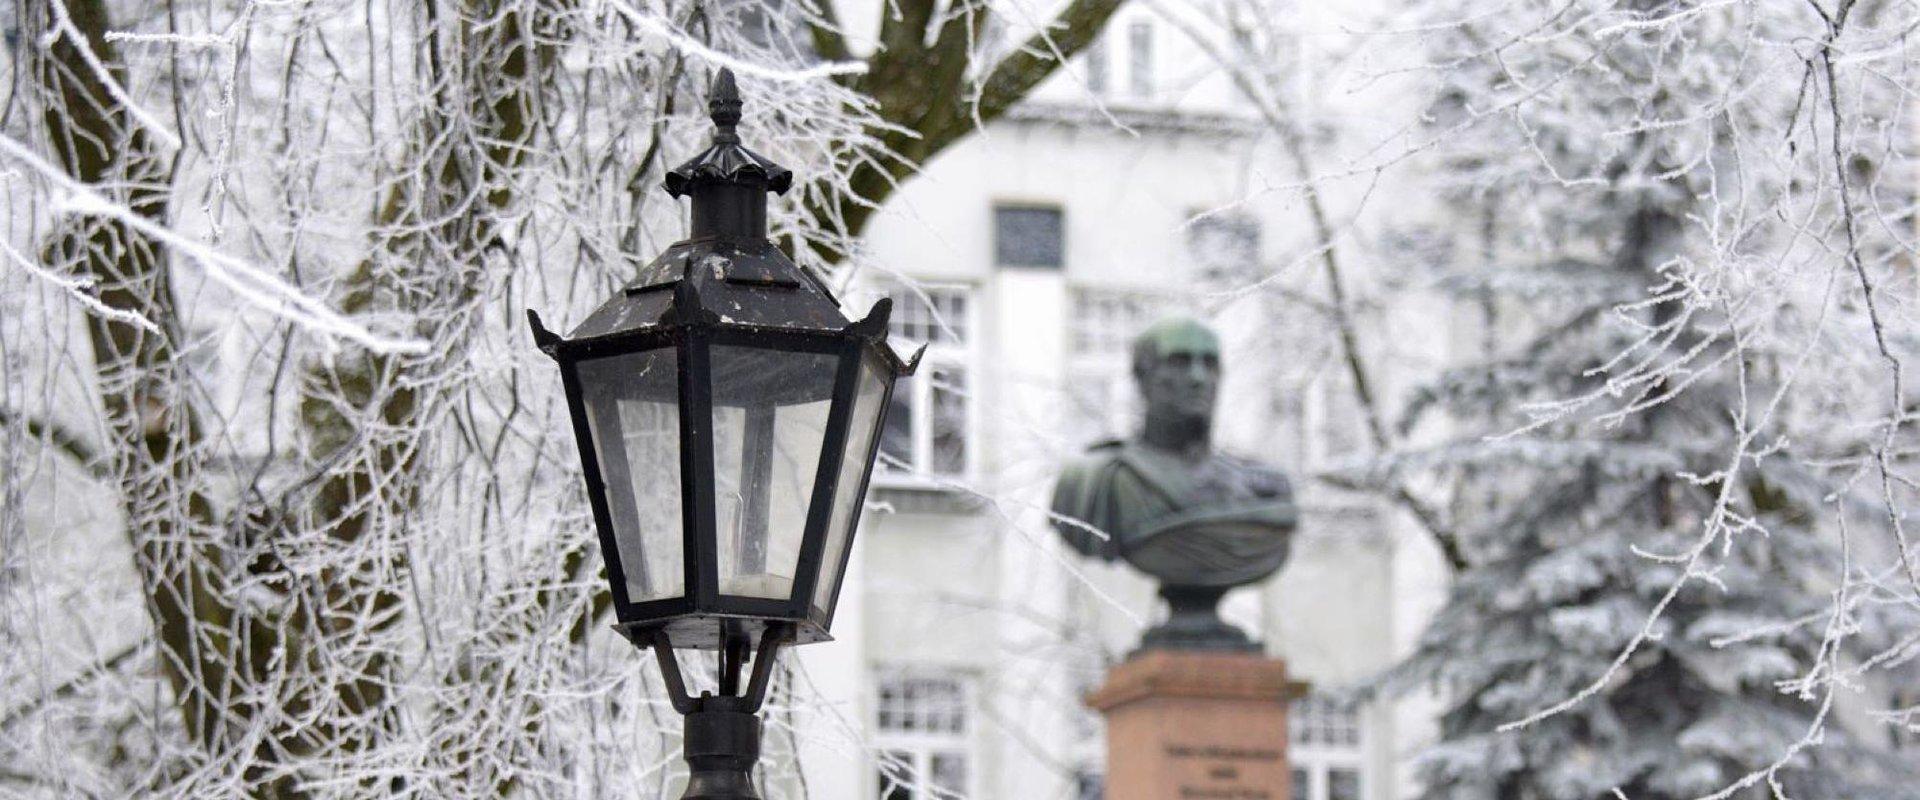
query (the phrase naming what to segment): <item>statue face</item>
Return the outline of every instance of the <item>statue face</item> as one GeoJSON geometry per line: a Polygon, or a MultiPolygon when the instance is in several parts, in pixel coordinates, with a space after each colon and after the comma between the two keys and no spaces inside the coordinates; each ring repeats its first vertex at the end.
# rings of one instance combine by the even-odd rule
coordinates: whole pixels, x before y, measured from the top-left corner
{"type": "Polygon", "coordinates": [[[1162,348],[1155,357],[1144,361],[1136,378],[1150,416],[1167,416],[1192,420],[1210,421],[1213,411],[1221,375],[1220,359],[1217,349],[1199,342],[1178,342],[1162,348]]]}

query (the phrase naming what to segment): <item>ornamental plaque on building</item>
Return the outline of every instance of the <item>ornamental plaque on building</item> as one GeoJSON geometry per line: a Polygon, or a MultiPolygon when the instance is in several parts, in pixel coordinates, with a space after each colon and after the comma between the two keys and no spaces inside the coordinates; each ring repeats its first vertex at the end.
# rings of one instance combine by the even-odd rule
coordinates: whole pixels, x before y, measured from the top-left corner
{"type": "Polygon", "coordinates": [[[1290,485],[1278,468],[1213,452],[1210,435],[1221,371],[1219,338],[1198,321],[1181,319],[1156,324],[1133,341],[1132,371],[1147,409],[1141,431],[1132,439],[1100,443],[1062,473],[1053,492],[1054,525],[1070,546],[1086,556],[1123,561],[1160,582],[1160,594],[1169,604],[1168,620],[1146,632],[1139,650],[1108,673],[1105,684],[1085,701],[1105,716],[1107,741],[1106,797],[1110,800],[1165,800],[1169,798],[1232,798],[1236,800],[1289,800],[1286,704],[1305,687],[1288,679],[1284,662],[1263,656],[1259,643],[1218,617],[1218,602],[1228,590],[1268,578],[1286,563],[1297,518],[1290,485]]]}

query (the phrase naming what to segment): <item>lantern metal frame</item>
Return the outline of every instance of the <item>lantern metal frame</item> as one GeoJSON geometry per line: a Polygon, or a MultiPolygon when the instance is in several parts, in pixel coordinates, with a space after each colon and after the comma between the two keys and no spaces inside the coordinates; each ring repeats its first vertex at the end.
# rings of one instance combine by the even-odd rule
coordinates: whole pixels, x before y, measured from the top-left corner
{"type": "MultiPolygon", "coordinates": [[[[526,312],[535,343],[559,365],[620,634],[657,657],[673,708],[685,716],[684,755],[690,775],[683,800],[757,800],[750,773],[759,755],[759,718],[780,647],[829,640],[896,380],[914,373],[924,349],[904,359],[887,343],[891,300],[880,299],[863,319],[849,320],[824,282],[798,266],[766,238],[766,193],[785,193],[792,173],[742,146],[736,131],[742,104],[733,74],[723,68],[714,80],[708,111],[716,127],[711,147],[665,176],[669,194],[692,199],[692,234],[643,268],[637,278],[563,337],[547,329],[535,311],[526,312]],[[774,356],[832,358],[831,390],[819,398],[819,385],[781,387],[769,377],[754,389],[796,389],[783,404],[769,396],[741,418],[741,473],[771,482],[779,409],[828,402],[788,593],[784,599],[722,593],[716,445],[718,438],[715,348],[774,356]],[[637,600],[628,593],[629,558],[644,570],[649,554],[623,552],[609,487],[629,493],[622,517],[639,526],[640,509],[620,411],[614,413],[616,452],[601,454],[580,369],[590,361],[666,351],[675,357],[671,403],[677,415],[681,576],[679,597],[637,600]],[[719,650],[717,692],[689,693],[676,653],[684,649],[719,650]],[[857,434],[868,437],[858,452],[848,452],[857,434]],[[859,481],[851,496],[840,491],[846,480],[859,481]],[[847,458],[862,458],[849,475],[847,458]],[[842,531],[837,552],[827,549],[842,531]]],[[[770,482],[751,497],[763,547],[773,536],[770,482]]],[[[656,544],[646,529],[629,530],[643,552],[656,544]]],[[[665,399],[626,398],[665,405],[665,399]]]]}
{"type": "MultiPolygon", "coordinates": [[[[590,500],[612,592],[618,629],[638,646],[651,648],[655,631],[666,629],[675,648],[723,649],[726,639],[743,633],[755,647],[770,622],[791,622],[793,645],[827,641],[858,524],[855,510],[835,564],[823,563],[845,459],[855,405],[865,359],[897,360],[885,343],[891,301],[883,297],[866,317],[835,332],[771,328],[702,319],[673,321],[672,325],[571,341],[547,331],[536,312],[528,312],[538,343],[560,366],[590,500]],[[784,600],[729,595],[719,592],[717,542],[711,348],[718,345],[772,352],[837,356],[833,392],[790,595],[784,600]],[[618,547],[603,465],[595,448],[577,367],[583,361],[670,349],[674,351],[679,432],[683,590],[680,597],[635,601],[628,596],[624,562],[618,547]],[[822,574],[831,574],[834,585],[823,609],[814,605],[822,574]]],[[[898,377],[910,374],[919,357],[878,373],[884,383],[868,443],[858,456],[866,461],[853,502],[860,502],[868,492],[884,419],[898,377]]],[[[689,282],[675,285],[680,307],[697,307],[696,289],[689,282]]],[[[629,296],[668,288],[626,289],[629,296]]]]}

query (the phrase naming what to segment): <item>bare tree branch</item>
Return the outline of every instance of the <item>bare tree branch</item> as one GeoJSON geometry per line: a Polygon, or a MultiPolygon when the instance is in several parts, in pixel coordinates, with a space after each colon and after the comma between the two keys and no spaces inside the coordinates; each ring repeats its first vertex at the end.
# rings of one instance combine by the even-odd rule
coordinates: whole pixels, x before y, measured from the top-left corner
{"type": "Polygon", "coordinates": [[[94,477],[104,479],[110,476],[104,468],[101,454],[85,438],[57,423],[41,417],[24,416],[0,408],[0,427],[19,423],[30,437],[42,440],[49,446],[63,454],[94,477]]]}

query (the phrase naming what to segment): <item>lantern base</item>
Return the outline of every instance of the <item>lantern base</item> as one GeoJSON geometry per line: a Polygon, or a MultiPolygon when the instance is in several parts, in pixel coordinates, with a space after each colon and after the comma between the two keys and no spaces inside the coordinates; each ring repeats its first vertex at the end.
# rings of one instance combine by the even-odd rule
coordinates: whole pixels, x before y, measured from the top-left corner
{"type": "Polygon", "coordinates": [[[734,703],[716,702],[737,699],[709,697],[702,700],[703,708],[685,716],[684,751],[690,770],[687,788],[681,800],[760,800],[749,775],[760,753],[761,723],[756,714],[726,709],[734,703]]]}
{"type": "Polygon", "coordinates": [[[684,718],[683,750],[689,769],[689,779],[681,800],[760,800],[750,776],[760,754],[761,724],[757,714],[764,702],[777,650],[791,639],[793,626],[776,622],[767,625],[755,650],[740,627],[721,625],[717,634],[722,642],[719,669],[719,693],[703,692],[697,698],[688,693],[667,631],[653,630],[650,645],[659,661],[671,704],[684,718]],[[752,674],[742,690],[743,673],[750,653],[752,658],[752,674]]]}
{"type": "Polygon", "coordinates": [[[806,619],[771,619],[747,616],[700,612],[656,617],[641,623],[614,623],[613,628],[637,647],[644,649],[652,647],[654,641],[664,634],[672,650],[721,650],[729,640],[745,638],[749,647],[757,649],[769,630],[782,637],[783,645],[797,645],[833,641],[833,637],[815,621],[806,619]]]}

